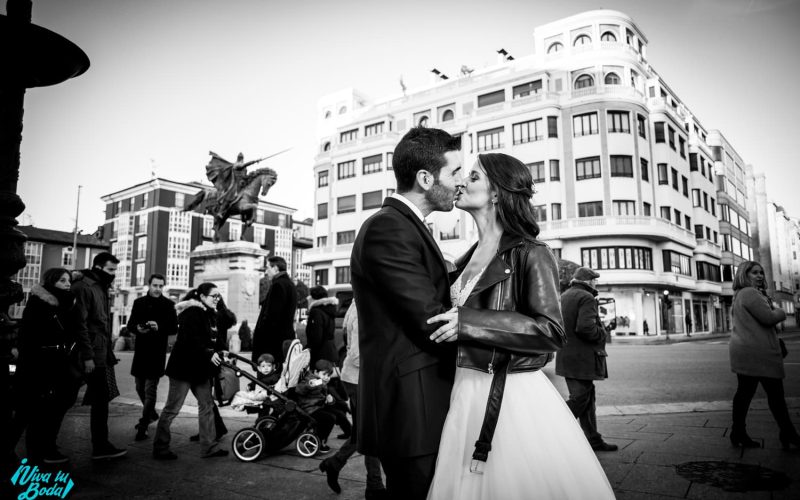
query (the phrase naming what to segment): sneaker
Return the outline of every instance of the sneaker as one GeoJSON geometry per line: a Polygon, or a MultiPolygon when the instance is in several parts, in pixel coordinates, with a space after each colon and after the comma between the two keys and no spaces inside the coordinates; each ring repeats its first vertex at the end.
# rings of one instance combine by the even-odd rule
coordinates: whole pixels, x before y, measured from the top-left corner
{"type": "Polygon", "coordinates": [[[154,458],[158,460],[174,460],[178,458],[178,456],[173,452],[169,450],[161,452],[153,452],[153,458],[154,458]]]}
{"type": "Polygon", "coordinates": [[[119,449],[115,447],[109,443],[105,446],[99,449],[95,449],[91,457],[92,460],[115,458],[121,457],[127,454],[127,449],[119,449]]]}
{"type": "Polygon", "coordinates": [[[201,458],[210,458],[223,457],[228,456],[229,452],[227,450],[219,449],[218,450],[210,454],[204,456],[201,458]]]}
{"type": "Polygon", "coordinates": [[[43,457],[42,461],[47,464],[55,464],[64,463],[69,461],[68,457],[62,454],[58,450],[54,450],[43,457]]]}

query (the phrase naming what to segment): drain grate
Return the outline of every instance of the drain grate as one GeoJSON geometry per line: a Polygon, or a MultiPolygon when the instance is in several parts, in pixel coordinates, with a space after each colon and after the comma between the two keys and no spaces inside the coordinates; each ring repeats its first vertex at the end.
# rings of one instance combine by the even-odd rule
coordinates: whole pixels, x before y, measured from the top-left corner
{"type": "Polygon", "coordinates": [[[706,484],[732,492],[763,491],[779,490],[788,487],[791,481],[784,473],[756,465],[745,464],[720,461],[698,461],[676,465],[677,474],[690,481],[706,484]]]}

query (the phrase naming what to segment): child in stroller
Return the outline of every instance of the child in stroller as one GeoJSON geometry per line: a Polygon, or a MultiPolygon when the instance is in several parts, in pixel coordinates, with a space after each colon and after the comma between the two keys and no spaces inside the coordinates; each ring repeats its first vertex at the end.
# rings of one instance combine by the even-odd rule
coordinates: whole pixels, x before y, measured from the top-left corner
{"type": "MultiPolygon", "coordinates": [[[[293,398],[294,388],[302,373],[307,370],[310,356],[307,350],[303,349],[299,340],[293,340],[287,351],[287,355],[280,378],[273,388],[249,373],[241,370],[229,361],[223,361],[223,365],[235,371],[237,377],[245,377],[268,395],[264,402],[243,407],[249,413],[258,413],[258,417],[252,427],[247,427],[237,432],[232,439],[232,450],[235,456],[245,462],[253,461],[265,454],[277,453],[296,439],[295,447],[301,456],[308,457],[316,455],[319,450],[321,442],[317,434],[318,423],[310,414],[301,408],[293,398]],[[271,400],[270,395],[276,399],[271,400]]],[[[229,358],[247,363],[256,370],[255,363],[246,358],[230,353],[229,358]]]]}
{"type": "Polygon", "coordinates": [[[351,424],[347,419],[346,414],[337,403],[343,403],[329,385],[334,371],[334,366],[329,360],[321,359],[314,364],[314,371],[306,374],[296,387],[297,398],[298,404],[318,422],[318,436],[321,440],[320,452],[325,453],[331,451],[326,442],[334,425],[338,423],[345,433],[349,435],[351,428],[351,424]]]}
{"type": "MultiPolygon", "coordinates": [[[[267,391],[253,382],[248,385],[248,391],[238,391],[234,396],[230,404],[232,408],[236,410],[261,409],[264,404],[268,405],[277,401],[277,397],[269,395],[267,391]]],[[[257,372],[256,376],[259,381],[268,386],[273,387],[279,380],[281,375],[276,369],[274,357],[270,353],[265,353],[260,355],[257,361],[257,372]]]]}

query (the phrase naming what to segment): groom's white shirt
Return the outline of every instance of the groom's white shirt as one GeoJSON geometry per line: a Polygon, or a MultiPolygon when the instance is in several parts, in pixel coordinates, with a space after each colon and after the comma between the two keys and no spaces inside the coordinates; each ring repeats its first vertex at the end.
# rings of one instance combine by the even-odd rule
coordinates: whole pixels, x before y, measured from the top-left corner
{"type": "Polygon", "coordinates": [[[390,195],[390,197],[398,200],[403,203],[410,208],[415,215],[424,223],[425,222],[425,218],[420,209],[405,197],[402,195],[395,192],[390,195]]]}

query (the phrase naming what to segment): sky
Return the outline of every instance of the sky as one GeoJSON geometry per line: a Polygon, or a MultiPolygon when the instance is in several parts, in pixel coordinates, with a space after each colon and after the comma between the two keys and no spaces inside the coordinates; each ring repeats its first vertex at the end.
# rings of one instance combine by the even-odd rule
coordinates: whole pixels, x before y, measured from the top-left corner
{"type": "Polygon", "coordinates": [[[203,180],[209,150],[233,161],[240,150],[248,160],[293,148],[265,163],[280,176],[266,199],[297,209],[295,219],[313,216],[313,162],[319,97],[353,86],[375,100],[400,92],[400,76],[410,90],[427,85],[431,67],[455,76],[462,65],[477,68],[494,65],[499,47],[518,57],[533,53],[533,28],[588,10],[606,8],[629,14],[648,39],[648,61],[707,129],[720,129],[746,163],[766,174],[768,195],[794,216],[800,216],[800,169],[792,146],[800,137],[800,93],[796,83],[800,74],[800,0],[605,0],[598,2],[579,0],[392,0],[227,0],[33,0],[33,22],[67,37],[86,52],[92,63],[86,74],[56,86],[31,89],[26,92],[19,193],[27,206],[19,223],[69,231],[73,230],[78,185],[82,185],[78,227],[88,234],[104,222],[102,196],[150,179],[152,174],[176,181],[203,180]]]}

